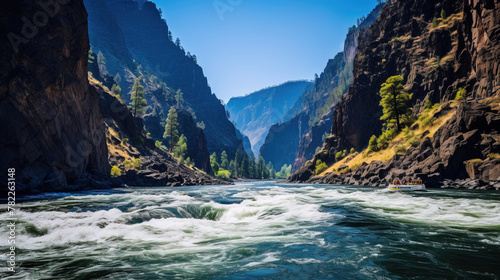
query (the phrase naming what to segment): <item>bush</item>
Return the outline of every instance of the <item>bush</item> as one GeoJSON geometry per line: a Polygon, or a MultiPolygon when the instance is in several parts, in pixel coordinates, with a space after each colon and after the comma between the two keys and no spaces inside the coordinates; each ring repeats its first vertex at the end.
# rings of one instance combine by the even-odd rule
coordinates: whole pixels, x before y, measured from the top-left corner
{"type": "Polygon", "coordinates": [[[217,177],[225,179],[229,179],[231,174],[228,170],[222,169],[220,169],[217,173],[217,177]]]}
{"type": "Polygon", "coordinates": [[[420,143],[420,141],[418,137],[415,136],[411,138],[408,142],[412,147],[417,147],[420,143]]]}
{"type": "Polygon", "coordinates": [[[500,158],[500,154],[498,153],[489,153],[487,157],[491,159],[496,159],[500,158]]]}
{"type": "Polygon", "coordinates": [[[111,175],[112,177],[116,177],[121,176],[121,172],[120,168],[115,165],[111,168],[111,175]]]}
{"type": "Polygon", "coordinates": [[[427,109],[431,109],[433,105],[431,101],[430,100],[426,100],[424,104],[424,108],[427,109]]]}
{"type": "Polygon", "coordinates": [[[130,141],[129,140],[128,138],[124,138],[123,141],[124,144],[126,144],[130,141]]]}
{"type": "Polygon", "coordinates": [[[156,142],[155,140],[155,145],[157,148],[161,148],[162,144],[162,142],[157,140],[156,142]]]}
{"type": "Polygon", "coordinates": [[[371,151],[376,151],[378,150],[377,145],[377,137],[374,135],[372,135],[369,141],[369,143],[368,150],[371,151]]]}
{"type": "Polygon", "coordinates": [[[134,169],[134,165],[133,164],[130,160],[126,159],[123,162],[124,168],[127,170],[134,169]]]}
{"type": "Polygon", "coordinates": [[[445,20],[447,17],[447,15],[444,9],[442,9],[440,14],[442,19],[445,20]]]}
{"type": "Polygon", "coordinates": [[[435,28],[436,28],[439,24],[436,17],[434,17],[432,23],[432,27],[435,28]]]}
{"type": "Polygon", "coordinates": [[[318,175],[325,171],[329,167],[325,164],[327,163],[322,162],[321,160],[317,160],[316,162],[315,171],[316,175],[318,175]]]}
{"type": "Polygon", "coordinates": [[[457,100],[457,101],[465,99],[467,97],[467,93],[465,89],[463,88],[459,88],[456,94],[455,100],[457,100]]]}
{"type": "Polygon", "coordinates": [[[140,158],[135,158],[133,162],[134,168],[137,170],[139,170],[141,166],[141,162],[142,163],[140,158]]]}
{"type": "Polygon", "coordinates": [[[347,150],[345,150],[337,152],[335,157],[337,161],[339,161],[346,157],[347,155],[347,150]]]}
{"type": "Polygon", "coordinates": [[[404,145],[399,145],[395,147],[395,152],[398,154],[405,154],[406,152],[407,147],[404,145]]]}
{"type": "Polygon", "coordinates": [[[356,153],[356,150],[353,148],[350,149],[350,154],[352,154],[356,153]]]}
{"type": "Polygon", "coordinates": [[[424,128],[428,126],[433,124],[436,119],[436,118],[431,115],[427,112],[424,112],[418,119],[422,124],[422,128],[424,128]]]}

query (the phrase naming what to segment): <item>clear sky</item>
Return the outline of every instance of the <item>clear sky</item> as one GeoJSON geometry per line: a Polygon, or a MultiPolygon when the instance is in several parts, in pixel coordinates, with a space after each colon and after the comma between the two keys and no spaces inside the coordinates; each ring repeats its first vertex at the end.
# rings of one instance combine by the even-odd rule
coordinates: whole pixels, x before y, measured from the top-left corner
{"type": "Polygon", "coordinates": [[[153,0],[162,11],[174,38],[179,37],[184,48],[197,56],[198,64],[203,68],[214,93],[226,103],[231,97],[244,95],[269,86],[280,84],[289,80],[313,79],[315,73],[321,73],[329,59],[342,50],[348,27],[356,23],[356,19],[369,13],[377,4],[377,0],[203,0],[153,0]]]}

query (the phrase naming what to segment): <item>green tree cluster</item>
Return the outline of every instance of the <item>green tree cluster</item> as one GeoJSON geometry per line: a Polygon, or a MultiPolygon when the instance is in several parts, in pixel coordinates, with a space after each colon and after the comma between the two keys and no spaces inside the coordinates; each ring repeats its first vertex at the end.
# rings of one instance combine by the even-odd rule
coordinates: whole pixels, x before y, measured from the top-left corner
{"type": "Polygon", "coordinates": [[[134,117],[138,117],[144,113],[144,106],[148,104],[144,98],[144,88],[141,84],[139,78],[137,78],[134,83],[132,90],[131,101],[130,105],[131,109],[133,112],[134,117]]]}
{"type": "Polygon", "coordinates": [[[315,171],[316,175],[318,175],[322,173],[327,169],[328,169],[328,165],[327,167],[326,163],[322,162],[321,160],[317,160],[316,163],[315,167],[315,171]]]}

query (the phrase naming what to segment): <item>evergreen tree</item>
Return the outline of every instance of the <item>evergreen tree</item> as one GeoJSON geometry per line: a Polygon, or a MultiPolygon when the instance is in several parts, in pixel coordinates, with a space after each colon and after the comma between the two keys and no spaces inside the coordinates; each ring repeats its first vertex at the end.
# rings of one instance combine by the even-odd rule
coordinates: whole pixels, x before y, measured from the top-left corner
{"type": "Polygon", "coordinates": [[[114,78],[115,83],[118,85],[121,83],[122,79],[119,73],[117,73],[114,78]]]}
{"type": "Polygon", "coordinates": [[[402,83],[404,78],[400,76],[392,76],[387,79],[386,82],[381,85],[381,88],[379,93],[381,97],[380,105],[383,109],[383,116],[379,119],[386,121],[388,127],[392,127],[394,120],[396,123],[396,127],[398,131],[401,131],[401,124],[403,120],[408,118],[411,113],[411,108],[409,108],[407,104],[412,98],[412,94],[403,91],[404,88],[402,83]]]}
{"type": "Polygon", "coordinates": [[[176,100],[177,105],[177,109],[182,109],[183,104],[184,100],[183,97],[183,93],[180,88],[176,92],[175,98],[176,100]]]}
{"type": "Polygon", "coordinates": [[[235,153],[234,168],[234,173],[236,177],[241,177],[240,167],[241,167],[242,156],[240,150],[237,150],[236,155],[235,153]]]}
{"type": "Polygon", "coordinates": [[[121,99],[121,95],[122,91],[120,87],[116,84],[114,84],[111,89],[112,93],[114,93],[117,97],[121,99]]]}
{"type": "Polygon", "coordinates": [[[228,170],[229,166],[229,164],[228,157],[226,151],[223,151],[221,154],[221,167],[227,170],[228,170]]]}
{"type": "Polygon", "coordinates": [[[178,37],[175,42],[175,45],[180,48],[181,45],[180,40],[178,37]]]}
{"type": "Polygon", "coordinates": [[[187,138],[186,138],[183,133],[179,138],[179,140],[174,148],[173,147],[174,156],[181,159],[182,162],[187,153],[188,148],[187,145],[187,138]]]}
{"type": "Polygon", "coordinates": [[[255,157],[253,153],[251,153],[249,159],[249,178],[256,178],[256,172],[255,167],[256,169],[255,157]]]}
{"type": "Polygon", "coordinates": [[[213,171],[216,176],[218,172],[220,167],[219,166],[219,165],[217,161],[217,154],[214,152],[210,157],[210,162],[212,170],[213,171]]]}
{"type": "Polygon", "coordinates": [[[249,159],[247,154],[245,153],[244,153],[242,161],[241,169],[242,175],[242,177],[247,178],[249,178],[249,159]]]}
{"type": "Polygon", "coordinates": [[[443,9],[441,10],[441,14],[440,14],[442,19],[445,20],[447,17],[446,11],[443,9]]]}
{"type": "Polygon", "coordinates": [[[258,159],[257,166],[257,176],[255,176],[259,179],[265,178],[265,174],[266,169],[265,162],[261,154],[258,159]]]}
{"type": "Polygon", "coordinates": [[[144,98],[144,90],[143,92],[144,87],[140,84],[140,82],[139,78],[136,78],[132,90],[131,101],[130,106],[131,104],[131,108],[134,113],[134,117],[138,117],[138,116],[143,114],[144,112],[144,107],[147,103],[145,99],[144,98]]]}
{"type": "Polygon", "coordinates": [[[169,149],[171,152],[173,148],[176,143],[177,143],[179,139],[178,133],[178,126],[177,113],[175,109],[172,107],[169,111],[166,121],[167,123],[165,127],[165,132],[163,136],[163,138],[168,139],[169,141],[169,149]]]}

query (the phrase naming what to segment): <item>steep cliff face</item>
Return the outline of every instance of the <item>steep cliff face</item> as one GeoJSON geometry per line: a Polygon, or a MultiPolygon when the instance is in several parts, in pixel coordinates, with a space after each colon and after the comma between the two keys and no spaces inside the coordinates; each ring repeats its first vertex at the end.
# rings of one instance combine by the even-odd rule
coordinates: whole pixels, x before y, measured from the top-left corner
{"type": "MultiPolygon", "coordinates": [[[[380,134],[382,126],[378,92],[382,83],[389,77],[395,75],[402,75],[405,80],[405,89],[415,94],[412,100],[415,116],[421,114],[424,109],[423,103],[427,101],[443,103],[454,98],[459,87],[465,88],[472,103],[477,102],[487,97],[500,95],[500,89],[498,85],[500,79],[499,70],[500,53],[498,41],[500,37],[499,17],[500,3],[493,1],[452,1],[421,0],[417,1],[395,1],[386,5],[379,17],[367,30],[363,31],[354,63],[354,80],[348,92],[334,110],[332,130],[333,137],[326,139],[323,151],[294,175],[293,179],[301,181],[310,177],[314,169],[314,162],[318,159],[331,163],[335,162],[335,152],[354,147],[358,151],[366,147],[371,136],[380,134]],[[446,19],[439,18],[443,9],[447,15],[446,19]],[[436,16],[436,24],[431,23],[436,16]]],[[[455,179],[460,178],[466,172],[452,174],[448,172],[427,170],[426,174],[431,173],[440,173],[436,180],[455,179]]],[[[463,167],[461,160],[473,159],[451,156],[443,159],[445,166],[463,167]]],[[[454,130],[456,134],[447,137],[466,137],[468,131],[482,128],[473,126],[463,130],[454,130]]],[[[432,151],[437,153],[441,145],[434,145],[432,151]]],[[[472,142],[482,140],[475,137],[472,142]]],[[[455,149],[449,146],[451,154],[455,149]]],[[[372,166],[367,168],[377,169],[372,166]]]]}
{"type": "Polygon", "coordinates": [[[178,89],[182,90],[185,103],[188,107],[192,108],[197,118],[197,122],[204,121],[208,150],[219,154],[224,150],[233,158],[237,149],[244,150],[241,140],[237,138],[234,126],[228,119],[224,107],[208,86],[207,79],[193,57],[186,55],[184,50],[169,39],[169,29],[153,2],[144,2],[140,10],[137,1],[127,0],[111,1],[107,0],[95,2],[87,1],[90,25],[100,27],[91,30],[92,43],[96,52],[102,48],[102,53],[106,51],[111,58],[106,57],[106,69],[114,76],[116,71],[124,78],[121,85],[124,92],[129,91],[135,78],[141,76],[145,78],[142,84],[147,83],[146,89],[146,98],[148,102],[148,113],[152,113],[155,107],[159,108],[158,116],[164,120],[170,106],[166,100],[166,94],[164,88],[154,85],[152,74],[167,84],[174,93],[178,89]],[[122,36],[125,47],[137,64],[137,69],[129,67],[127,62],[129,58],[121,41],[122,36]],[[108,67],[108,60],[116,60],[121,63],[111,63],[108,67]],[[115,30],[117,26],[121,31],[115,30]]]}
{"type": "Polygon", "coordinates": [[[276,123],[282,121],[285,114],[305,91],[309,87],[313,84],[307,81],[294,81],[271,87],[240,97],[231,98],[226,106],[230,114],[230,119],[234,122],[236,127],[245,135],[249,137],[252,148],[254,154],[259,155],[259,151],[271,126],[276,123]]]}
{"type": "MultiPolygon", "coordinates": [[[[308,128],[300,127],[295,128],[291,123],[286,123],[280,128],[287,128],[301,133],[285,142],[287,146],[282,147],[283,157],[289,159],[286,164],[293,164],[293,170],[297,170],[309,159],[313,157],[317,148],[321,146],[324,140],[325,132],[328,136],[332,123],[332,112],[335,105],[347,90],[351,84],[353,75],[352,70],[352,65],[358,45],[358,38],[360,31],[365,29],[375,21],[383,5],[377,5],[360,23],[358,27],[354,26],[350,28],[344,43],[344,50],[336,55],[334,58],[329,60],[324,70],[319,77],[315,80],[314,87],[306,91],[286,114],[284,118],[292,122],[291,117],[301,115],[302,120],[307,116],[308,128]]],[[[267,146],[279,145],[283,145],[282,140],[286,135],[291,133],[285,129],[273,130],[273,139],[266,139],[267,146]],[[272,141],[278,141],[274,145],[272,141]]],[[[266,148],[262,152],[265,159],[278,158],[281,156],[270,149],[266,148]]],[[[304,126],[303,121],[299,125],[304,126]]]]}
{"type": "MultiPolygon", "coordinates": [[[[110,164],[120,169],[121,174],[110,179],[112,186],[120,186],[124,184],[135,186],[174,186],[197,185],[227,184],[227,182],[211,177],[196,169],[180,163],[165,151],[156,147],[155,142],[144,134],[142,120],[134,117],[125,104],[95,79],[91,79],[91,84],[97,91],[99,95],[99,105],[104,121],[106,132],[106,139],[109,151],[108,159],[110,164]],[[134,165],[136,160],[140,160],[138,166],[134,165]]],[[[192,146],[197,145],[193,151],[197,151],[199,155],[188,154],[192,159],[200,161],[200,165],[207,165],[210,173],[210,164],[201,160],[209,157],[205,142],[196,143],[193,139],[205,139],[202,130],[190,129],[189,133],[197,133],[203,135],[189,135],[187,144],[192,146]]],[[[184,111],[179,111],[179,121],[185,127],[196,126],[190,114],[184,111]]]]}
{"type": "Polygon", "coordinates": [[[281,124],[275,124],[270,128],[264,144],[261,147],[260,153],[267,162],[271,162],[276,169],[280,169],[285,164],[289,165],[294,161],[295,153],[291,149],[298,146],[300,140],[299,136],[304,134],[308,129],[309,116],[303,113],[294,117],[290,120],[281,124]]]}
{"type": "MultiPolygon", "coordinates": [[[[98,99],[96,91],[89,87],[87,76],[87,64],[89,45],[87,27],[87,15],[82,1],[52,1],[53,5],[34,0],[4,1],[0,6],[0,18],[2,27],[0,34],[3,39],[0,43],[1,58],[0,73],[0,124],[5,134],[0,139],[1,169],[16,168],[16,183],[20,192],[65,190],[70,185],[81,185],[90,186],[109,175],[109,168],[105,133],[98,105],[98,99]]],[[[2,185],[6,185],[6,181],[2,175],[2,185]]]]}

